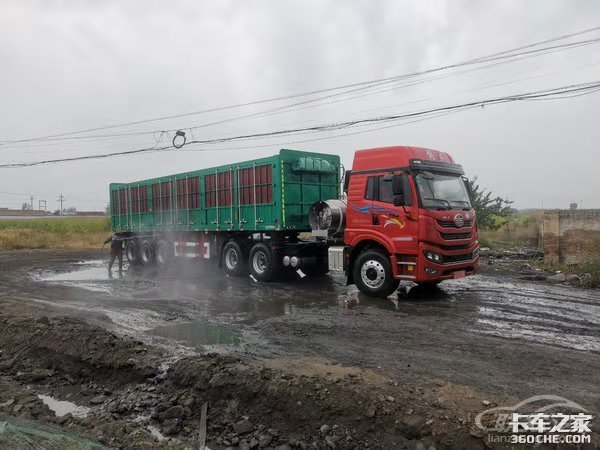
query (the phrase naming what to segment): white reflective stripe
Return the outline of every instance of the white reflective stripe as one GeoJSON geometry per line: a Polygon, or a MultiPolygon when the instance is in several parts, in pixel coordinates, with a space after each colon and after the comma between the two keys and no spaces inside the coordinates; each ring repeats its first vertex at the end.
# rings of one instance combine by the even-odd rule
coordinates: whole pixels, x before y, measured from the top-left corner
{"type": "Polygon", "coordinates": [[[183,242],[174,242],[174,252],[175,256],[187,257],[194,258],[202,257],[205,259],[210,259],[210,245],[207,241],[205,243],[193,241],[185,241],[183,242]],[[202,245],[204,247],[201,249],[202,245]]]}
{"type": "Polygon", "coordinates": [[[413,239],[413,237],[393,237],[392,240],[395,241],[412,241],[413,239]]]}
{"type": "Polygon", "coordinates": [[[395,278],[403,278],[412,279],[416,279],[416,276],[404,275],[399,275],[395,278]]]}
{"type": "Polygon", "coordinates": [[[403,262],[399,261],[398,263],[397,261],[397,264],[404,265],[411,265],[416,266],[416,263],[412,262],[403,262]]]}

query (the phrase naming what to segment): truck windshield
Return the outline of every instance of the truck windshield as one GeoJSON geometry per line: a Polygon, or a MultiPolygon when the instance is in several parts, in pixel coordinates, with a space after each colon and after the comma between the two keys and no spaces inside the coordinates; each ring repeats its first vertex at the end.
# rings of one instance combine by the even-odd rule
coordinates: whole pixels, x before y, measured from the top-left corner
{"type": "Polygon", "coordinates": [[[418,172],[414,178],[421,202],[424,208],[429,209],[462,209],[467,210],[471,209],[471,205],[468,193],[463,180],[461,176],[438,173],[426,172],[418,172]]]}

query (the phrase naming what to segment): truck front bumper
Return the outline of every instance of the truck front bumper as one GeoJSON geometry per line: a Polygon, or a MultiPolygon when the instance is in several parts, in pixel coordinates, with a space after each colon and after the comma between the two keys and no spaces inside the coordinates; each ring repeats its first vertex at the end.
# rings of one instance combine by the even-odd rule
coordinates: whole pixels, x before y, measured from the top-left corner
{"type": "Polygon", "coordinates": [[[477,241],[468,248],[460,250],[446,251],[434,246],[422,242],[419,246],[419,254],[417,260],[417,269],[416,282],[433,282],[451,279],[460,278],[474,274],[476,272],[479,259],[479,247],[477,241]]]}

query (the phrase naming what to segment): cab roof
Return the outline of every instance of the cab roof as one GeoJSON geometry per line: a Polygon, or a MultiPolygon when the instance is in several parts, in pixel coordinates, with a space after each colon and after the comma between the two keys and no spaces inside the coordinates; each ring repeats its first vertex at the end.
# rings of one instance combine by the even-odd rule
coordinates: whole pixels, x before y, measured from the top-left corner
{"type": "Polygon", "coordinates": [[[452,156],[445,152],[426,148],[409,146],[392,146],[388,147],[384,147],[360,150],[355,152],[352,170],[353,172],[358,171],[406,167],[410,166],[411,160],[418,159],[428,163],[428,161],[445,164],[455,164],[452,156]]]}

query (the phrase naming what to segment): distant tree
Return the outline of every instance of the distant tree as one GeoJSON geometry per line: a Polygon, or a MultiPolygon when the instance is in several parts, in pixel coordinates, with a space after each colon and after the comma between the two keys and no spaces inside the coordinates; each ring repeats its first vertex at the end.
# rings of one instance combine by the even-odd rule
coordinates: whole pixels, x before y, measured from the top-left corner
{"type": "Polygon", "coordinates": [[[500,228],[508,222],[509,215],[514,211],[510,206],[513,202],[498,196],[493,196],[492,192],[481,187],[477,182],[477,177],[469,181],[471,189],[473,207],[477,215],[477,222],[479,227],[490,230],[496,230],[500,228]]]}
{"type": "Polygon", "coordinates": [[[22,209],[23,211],[28,210],[30,210],[31,209],[29,203],[26,202],[22,204],[22,209]]]}
{"type": "Polygon", "coordinates": [[[570,202],[569,209],[572,210],[576,210],[578,208],[578,204],[575,202],[571,203],[570,202]]]}

